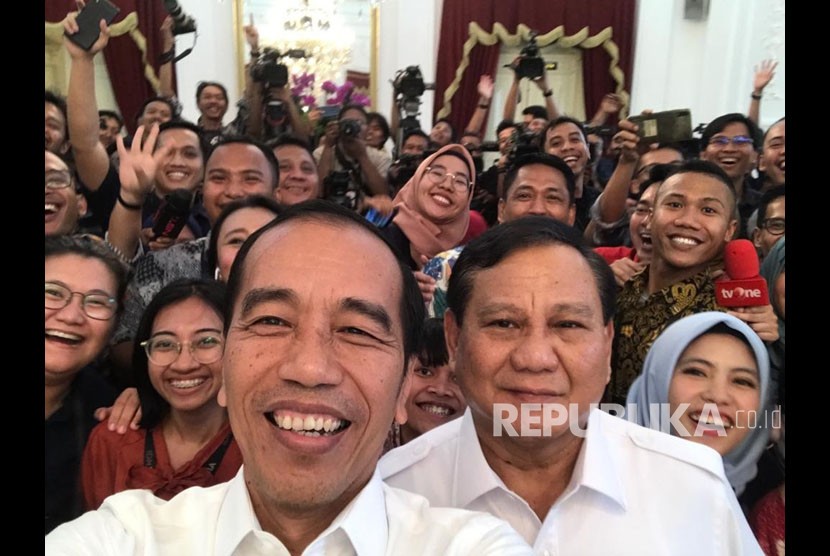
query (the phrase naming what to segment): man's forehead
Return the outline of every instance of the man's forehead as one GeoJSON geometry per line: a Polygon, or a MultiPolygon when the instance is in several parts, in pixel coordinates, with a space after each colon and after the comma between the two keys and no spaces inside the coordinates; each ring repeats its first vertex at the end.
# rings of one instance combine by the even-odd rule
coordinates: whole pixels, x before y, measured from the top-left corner
{"type": "Polygon", "coordinates": [[[553,127],[548,129],[547,133],[549,137],[558,136],[563,136],[578,135],[581,139],[582,133],[578,126],[572,122],[562,122],[553,127]]]}
{"type": "Polygon", "coordinates": [[[543,180],[547,182],[552,182],[556,185],[563,185],[565,181],[565,176],[559,170],[545,164],[527,164],[519,169],[517,176],[520,180],[530,178],[543,180]]]}
{"type": "Polygon", "coordinates": [[[668,194],[683,195],[693,195],[705,193],[710,196],[714,194],[721,197],[728,199],[733,197],[728,186],[716,177],[704,173],[694,172],[683,172],[669,176],[659,187],[658,194],[661,198],[668,194]]]}
{"type": "Polygon", "coordinates": [[[207,164],[208,169],[225,169],[229,168],[242,171],[251,170],[261,171],[263,167],[267,167],[267,159],[256,146],[243,143],[232,143],[230,144],[218,145],[212,152],[207,164]]]}

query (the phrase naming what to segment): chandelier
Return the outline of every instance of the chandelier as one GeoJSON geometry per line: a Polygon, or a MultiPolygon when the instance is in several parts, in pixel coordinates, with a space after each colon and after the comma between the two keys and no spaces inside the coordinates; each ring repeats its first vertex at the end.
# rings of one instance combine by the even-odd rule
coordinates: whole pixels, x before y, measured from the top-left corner
{"type": "Polygon", "coordinates": [[[293,49],[305,50],[306,58],[282,58],[291,75],[315,74],[314,94],[319,98],[323,96],[321,86],[324,81],[342,82],[345,77],[347,67],[351,60],[352,47],[355,40],[354,32],[345,26],[337,10],[340,0],[290,0],[277,2],[267,13],[267,23],[261,27],[262,43],[284,53],[293,49]]]}

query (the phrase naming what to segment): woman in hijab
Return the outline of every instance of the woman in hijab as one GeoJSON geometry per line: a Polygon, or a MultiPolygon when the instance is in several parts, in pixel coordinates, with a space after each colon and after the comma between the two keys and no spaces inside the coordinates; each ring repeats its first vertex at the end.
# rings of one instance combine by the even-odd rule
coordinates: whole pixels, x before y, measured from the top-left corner
{"type": "Polygon", "coordinates": [[[760,275],[766,280],[770,297],[770,302],[778,318],[779,339],[769,346],[770,361],[772,370],[773,394],[780,402],[783,398],[785,339],[785,236],[777,241],[764,259],[760,269],[760,275]]]}
{"type": "Polygon", "coordinates": [[[475,173],[474,162],[466,148],[458,144],[451,144],[441,148],[421,163],[410,180],[406,183],[393,200],[394,207],[397,212],[392,222],[381,230],[399,251],[399,257],[415,271],[419,271],[430,258],[460,244],[467,232],[475,173]]]}
{"type": "Polygon", "coordinates": [[[752,329],[741,320],[723,312],[703,312],[683,318],[670,326],[656,339],[645,360],[643,372],[631,386],[627,399],[628,407],[635,403],[634,418],[638,424],[657,430],[667,431],[713,448],[721,454],[727,478],[738,496],[742,493],[746,485],[756,474],[756,465],[768,441],[769,433],[766,422],[770,382],[769,358],[764,343],[752,329]],[[668,420],[678,411],[682,412],[676,421],[681,427],[674,427],[668,420]],[[669,412],[653,410],[660,404],[668,404],[669,412]],[[680,404],[689,404],[684,411],[680,404]]]}

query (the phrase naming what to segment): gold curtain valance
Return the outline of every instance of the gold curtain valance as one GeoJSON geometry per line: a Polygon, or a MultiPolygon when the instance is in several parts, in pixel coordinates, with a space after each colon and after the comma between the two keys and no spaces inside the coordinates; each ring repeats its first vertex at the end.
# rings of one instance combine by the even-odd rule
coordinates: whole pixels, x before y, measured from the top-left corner
{"type": "MultiPolygon", "coordinates": [[[[616,83],[615,92],[620,97],[622,104],[620,118],[626,117],[631,96],[623,88],[624,74],[619,67],[619,49],[612,39],[612,27],[606,27],[593,36],[589,35],[588,27],[584,27],[574,34],[567,37],[561,25],[544,34],[535,36],[538,46],[543,47],[556,43],[563,48],[595,48],[601,45],[610,56],[609,73],[616,83]]],[[[492,46],[500,42],[508,46],[517,46],[530,40],[531,29],[523,24],[518,24],[516,33],[511,35],[501,23],[494,23],[492,32],[488,33],[475,22],[470,22],[469,27],[469,37],[463,46],[463,57],[456,70],[454,79],[444,92],[444,103],[438,114],[438,118],[448,117],[451,112],[451,101],[458,89],[468,66],[470,53],[477,44],[492,46]]]]}
{"type": "MultiPolygon", "coordinates": [[[[110,26],[110,36],[115,37],[127,34],[132,38],[141,54],[145,77],[158,94],[160,90],[160,84],[159,79],[152,65],[147,62],[147,42],[145,37],[138,27],[138,16],[136,12],[130,12],[123,20],[110,26]]],[[[63,46],[63,38],[64,30],[62,22],[45,22],[45,46],[47,53],[56,54],[63,46]]]]}

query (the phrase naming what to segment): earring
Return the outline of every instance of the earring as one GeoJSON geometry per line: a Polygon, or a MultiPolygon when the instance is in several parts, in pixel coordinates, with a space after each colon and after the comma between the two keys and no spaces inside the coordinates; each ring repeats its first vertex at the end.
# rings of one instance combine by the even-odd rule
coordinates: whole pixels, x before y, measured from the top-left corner
{"type": "Polygon", "coordinates": [[[218,266],[215,268],[214,279],[218,281],[222,281],[222,278],[220,270],[218,266]]]}

